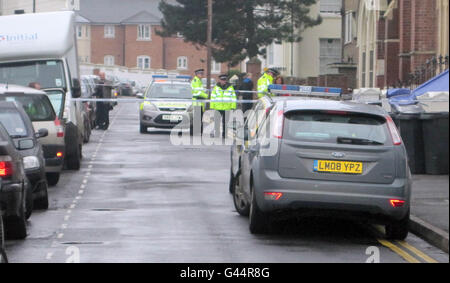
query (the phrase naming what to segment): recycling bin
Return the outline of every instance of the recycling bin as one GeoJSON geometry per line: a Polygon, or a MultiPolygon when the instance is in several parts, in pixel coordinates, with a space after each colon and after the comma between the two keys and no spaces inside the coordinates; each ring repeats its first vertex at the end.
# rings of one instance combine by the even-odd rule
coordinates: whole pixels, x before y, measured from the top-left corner
{"type": "Polygon", "coordinates": [[[441,113],[425,113],[421,114],[422,133],[424,142],[425,168],[426,174],[435,175],[440,175],[449,174],[449,112],[443,112],[441,113]]]}

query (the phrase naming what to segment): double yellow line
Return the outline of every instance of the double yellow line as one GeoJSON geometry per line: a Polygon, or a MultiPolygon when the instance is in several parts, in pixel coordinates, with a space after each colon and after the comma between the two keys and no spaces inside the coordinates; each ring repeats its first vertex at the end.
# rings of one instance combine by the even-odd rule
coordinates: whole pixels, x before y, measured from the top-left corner
{"type": "Polygon", "coordinates": [[[439,262],[435,260],[411,245],[404,241],[394,241],[399,245],[395,245],[394,243],[387,240],[382,239],[378,239],[378,242],[384,246],[388,248],[406,260],[407,262],[412,263],[423,263],[418,258],[422,259],[424,262],[429,263],[437,263],[439,262]],[[400,248],[403,247],[404,249],[400,248]],[[403,250],[406,249],[407,251],[403,250]],[[409,251],[410,253],[406,252],[409,251]]]}

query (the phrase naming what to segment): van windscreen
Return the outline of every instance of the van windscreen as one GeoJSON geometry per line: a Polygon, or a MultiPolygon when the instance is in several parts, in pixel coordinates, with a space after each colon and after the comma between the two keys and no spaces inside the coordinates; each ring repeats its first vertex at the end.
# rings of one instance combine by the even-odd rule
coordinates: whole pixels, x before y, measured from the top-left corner
{"type": "Polygon", "coordinates": [[[8,63],[0,63],[0,83],[9,84],[13,84],[23,86],[31,86],[31,84],[38,83],[42,89],[49,88],[65,88],[66,86],[64,78],[64,72],[62,62],[58,60],[43,60],[39,61],[16,62],[8,63]]]}

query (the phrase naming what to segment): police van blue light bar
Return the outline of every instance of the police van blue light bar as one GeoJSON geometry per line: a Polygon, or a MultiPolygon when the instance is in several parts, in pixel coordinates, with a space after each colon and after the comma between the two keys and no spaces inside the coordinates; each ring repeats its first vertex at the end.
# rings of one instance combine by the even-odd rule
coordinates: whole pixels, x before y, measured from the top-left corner
{"type": "Polygon", "coordinates": [[[152,78],[155,79],[172,79],[189,80],[193,78],[190,76],[185,76],[181,75],[177,76],[161,75],[153,75],[152,78]]]}
{"type": "Polygon", "coordinates": [[[310,86],[288,85],[270,85],[269,88],[270,91],[275,94],[283,94],[302,95],[321,96],[332,97],[336,97],[342,94],[342,88],[319,87],[310,86]]]}

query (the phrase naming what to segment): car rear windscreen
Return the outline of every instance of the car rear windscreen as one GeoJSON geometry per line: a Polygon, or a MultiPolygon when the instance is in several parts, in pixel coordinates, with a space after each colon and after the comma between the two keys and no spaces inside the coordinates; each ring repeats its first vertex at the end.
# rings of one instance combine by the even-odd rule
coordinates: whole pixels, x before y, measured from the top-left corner
{"type": "Polygon", "coordinates": [[[27,137],[28,133],[24,122],[20,114],[17,110],[11,109],[0,109],[0,121],[11,137],[14,138],[27,137]]]}
{"type": "Polygon", "coordinates": [[[10,101],[19,102],[23,107],[25,111],[28,115],[31,121],[35,122],[44,121],[54,121],[56,117],[54,110],[52,105],[46,96],[33,94],[27,95],[17,94],[19,95],[9,95],[5,97],[5,101],[10,101]]]}
{"type": "Polygon", "coordinates": [[[382,145],[386,143],[389,134],[386,127],[386,120],[382,117],[366,114],[352,113],[333,111],[301,111],[297,112],[291,112],[286,114],[284,133],[285,138],[301,141],[328,143],[341,143],[374,144],[382,145]]]}

